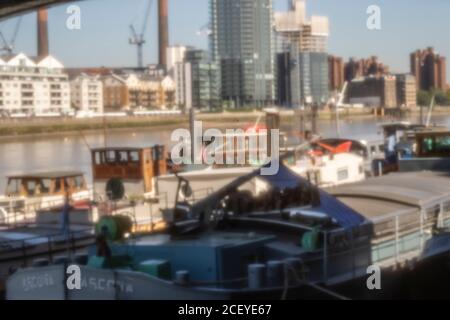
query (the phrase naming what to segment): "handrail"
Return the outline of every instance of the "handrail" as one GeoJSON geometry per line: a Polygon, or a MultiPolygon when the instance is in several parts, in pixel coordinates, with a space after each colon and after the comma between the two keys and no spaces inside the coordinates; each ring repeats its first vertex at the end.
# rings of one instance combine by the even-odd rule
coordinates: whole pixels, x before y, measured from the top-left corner
{"type": "Polygon", "coordinates": [[[44,235],[29,238],[25,239],[15,240],[8,240],[0,241],[0,253],[9,250],[2,250],[7,246],[9,246],[9,248],[12,248],[14,244],[20,244],[20,246],[15,246],[24,248],[27,247],[27,242],[30,242],[35,241],[40,239],[44,239],[53,240],[53,242],[55,242],[55,238],[63,236],[66,236],[66,238],[72,236],[84,234],[88,235],[92,235],[93,233],[93,228],[86,228],[86,229],[75,231],[71,231],[70,233],[66,234],[62,232],[55,233],[44,235]]]}
{"type": "MultiPolygon", "coordinates": [[[[47,200],[41,199],[37,199],[9,198],[8,200],[9,204],[8,207],[2,207],[7,213],[5,220],[5,225],[13,224],[16,225],[20,222],[27,222],[27,216],[30,215],[31,216],[30,220],[36,217],[37,211],[44,209],[48,209],[55,208],[64,204],[64,198],[62,195],[60,199],[47,200]],[[18,202],[23,202],[23,207],[22,205],[18,206],[13,204],[18,202]],[[39,201],[32,201],[37,200],[39,201]]],[[[93,189],[87,189],[87,198],[92,199],[94,195],[93,189]]],[[[76,197],[75,198],[76,201],[84,199],[76,197]]]]}

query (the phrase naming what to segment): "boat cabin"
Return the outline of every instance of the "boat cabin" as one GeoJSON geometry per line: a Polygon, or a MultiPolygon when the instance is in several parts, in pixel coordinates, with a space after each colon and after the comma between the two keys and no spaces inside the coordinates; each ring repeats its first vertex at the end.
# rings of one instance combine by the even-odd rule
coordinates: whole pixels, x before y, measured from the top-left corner
{"type": "Polygon", "coordinates": [[[416,156],[420,158],[431,157],[446,158],[450,158],[450,132],[448,131],[436,132],[424,132],[416,134],[416,143],[417,149],[416,156]]]}
{"type": "Polygon", "coordinates": [[[383,130],[385,145],[385,156],[383,160],[376,159],[373,163],[373,171],[379,174],[386,174],[390,172],[401,171],[403,172],[429,170],[450,170],[450,167],[444,163],[436,163],[435,159],[429,159],[435,157],[439,157],[440,151],[433,151],[433,140],[435,136],[445,136],[446,128],[439,126],[427,126],[420,124],[412,124],[408,122],[400,122],[398,123],[391,123],[379,125],[383,130]]]}
{"type": "Polygon", "coordinates": [[[450,171],[450,132],[443,130],[439,131],[431,131],[416,133],[415,140],[412,148],[414,151],[411,156],[400,155],[398,162],[399,169],[401,172],[430,171],[450,171]]]}
{"type": "Polygon", "coordinates": [[[92,168],[95,192],[102,194],[106,192],[106,185],[111,179],[120,180],[123,184],[125,188],[125,193],[130,194],[139,195],[154,192],[154,183],[153,178],[167,173],[167,160],[164,146],[153,146],[155,147],[141,148],[120,147],[114,148],[101,148],[92,150],[92,168]]]}
{"type": "Polygon", "coordinates": [[[68,193],[72,195],[83,191],[87,191],[86,181],[82,172],[50,172],[46,173],[42,173],[18,175],[7,177],[8,183],[7,181],[6,195],[9,197],[27,197],[25,198],[52,196],[64,195],[68,193]]]}

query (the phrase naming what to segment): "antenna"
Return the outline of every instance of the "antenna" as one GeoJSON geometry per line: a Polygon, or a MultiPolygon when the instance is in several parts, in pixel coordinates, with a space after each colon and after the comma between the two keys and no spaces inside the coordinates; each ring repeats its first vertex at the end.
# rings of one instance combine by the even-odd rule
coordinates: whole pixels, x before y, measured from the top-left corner
{"type": "Polygon", "coordinates": [[[147,9],[144,17],[142,29],[140,34],[138,34],[134,25],[132,23],[129,27],[131,32],[131,36],[128,42],[132,45],[136,45],[137,47],[137,56],[138,66],[139,68],[143,68],[143,47],[146,42],[145,38],[145,33],[148,23],[152,6],[153,0],[149,0],[148,3],[147,9]]]}

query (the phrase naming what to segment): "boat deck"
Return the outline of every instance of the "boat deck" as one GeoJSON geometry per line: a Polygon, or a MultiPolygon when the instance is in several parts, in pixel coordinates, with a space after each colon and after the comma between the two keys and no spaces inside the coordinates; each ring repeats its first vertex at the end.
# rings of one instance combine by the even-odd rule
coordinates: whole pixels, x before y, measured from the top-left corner
{"type": "MultiPolygon", "coordinates": [[[[60,226],[44,225],[35,225],[31,226],[12,228],[7,229],[7,228],[0,229],[0,253],[6,250],[10,250],[16,248],[20,248],[24,246],[34,246],[48,243],[48,241],[61,242],[66,241],[67,236],[62,233],[60,226]]],[[[85,225],[71,225],[69,233],[71,238],[75,240],[87,237],[92,237],[94,233],[93,227],[88,227],[85,225]]]]}
{"type": "Polygon", "coordinates": [[[370,220],[375,221],[380,218],[387,217],[404,213],[411,213],[431,208],[444,203],[450,204],[450,174],[441,172],[415,172],[413,173],[397,173],[373,179],[369,179],[362,182],[330,188],[327,191],[352,208],[370,220]]]}

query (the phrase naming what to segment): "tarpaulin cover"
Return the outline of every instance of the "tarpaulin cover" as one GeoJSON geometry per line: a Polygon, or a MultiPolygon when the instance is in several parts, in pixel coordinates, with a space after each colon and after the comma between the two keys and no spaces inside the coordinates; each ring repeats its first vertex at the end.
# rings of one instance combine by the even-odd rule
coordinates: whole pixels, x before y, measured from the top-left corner
{"type": "MultiPolygon", "coordinates": [[[[338,224],[344,228],[351,228],[360,225],[366,221],[364,217],[357,212],[338,200],[336,198],[324,191],[319,189],[320,201],[320,205],[314,208],[327,215],[335,220],[338,224]]],[[[305,179],[297,175],[284,165],[280,164],[278,173],[275,175],[260,175],[260,177],[267,181],[272,186],[281,190],[291,188],[295,188],[301,185],[316,188],[318,188],[305,179]]]]}

